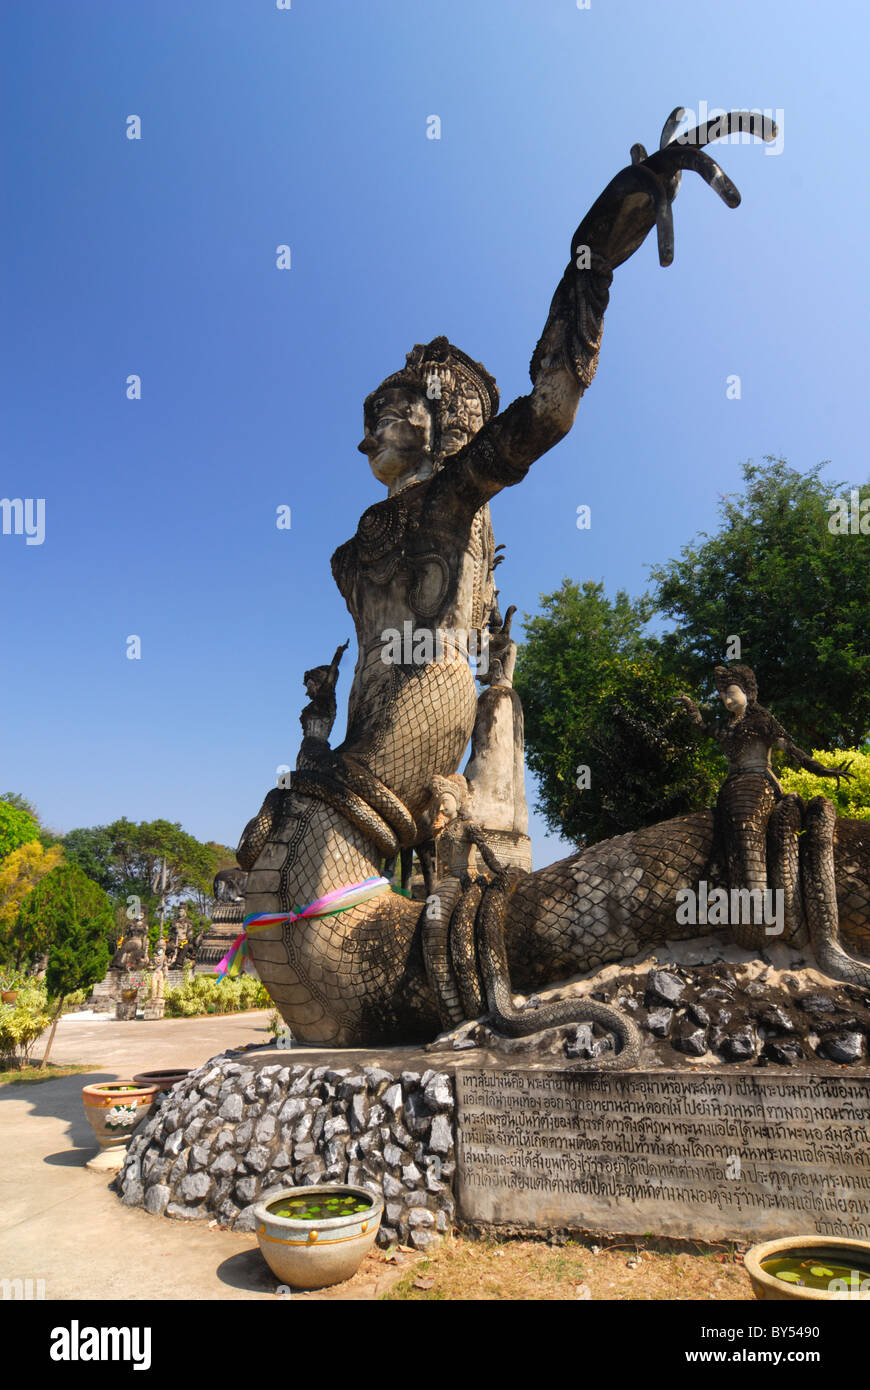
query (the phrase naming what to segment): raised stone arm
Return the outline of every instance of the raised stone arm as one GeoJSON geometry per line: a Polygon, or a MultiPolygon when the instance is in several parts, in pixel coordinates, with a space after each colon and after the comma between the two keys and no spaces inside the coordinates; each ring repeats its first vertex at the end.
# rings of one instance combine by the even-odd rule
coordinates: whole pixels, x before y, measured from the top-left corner
{"type": "Polygon", "coordinates": [[[443,471],[466,497],[480,505],[503,488],[521,482],[532,464],[569,432],[581,397],[595,375],[613,271],[638,249],[653,226],[657,226],[660,264],[669,265],[673,259],[673,226],[671,206],[679,187],[682,169],[695,170],[731,208],[740,204],[740,194],[718,165],[703,150],[704,144],[738,130],[772,141],[776,134],[774,122],[747,112],[732,113],[673,139],[685,112],[677,107],[663,127],[660,148],[650,157],[641,144],[631,147],[632,162],[612,180],[582,221],[572,239],[571,258],[553,297],[548,318],[529,365],[533,390],[490,419],[465,447],[449,459],[443,471]]]}
{"type": "Polygon", "coordinates": [[[704,720],[696,702],[688,696],[683,695],[676,698],[674,703],[682,706],[687,712],[693,724],[697,727],[707,736],[721,742],[721,730],[718,725],[704,720]]]}

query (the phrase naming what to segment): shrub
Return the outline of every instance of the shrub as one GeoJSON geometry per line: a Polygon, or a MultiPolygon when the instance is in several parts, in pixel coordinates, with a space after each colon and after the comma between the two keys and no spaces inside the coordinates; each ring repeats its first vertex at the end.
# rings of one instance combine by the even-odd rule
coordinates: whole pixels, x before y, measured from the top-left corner
{"type": "Polygon", "coordinates": [[[870,820],[870,751],[853,749],[813,750],[812,756],[828,768],[844,761],[852,761],[853,780],[842,780],[838,788],[834,779],[820,778],[808,772],[787,767],[778,774],[785,793],[794,793],[807,800],[819,795],[827,796],[836,805],[838,817],[870,820]]]}
{"type": "Polygon", "coordinates": [[[165,996],[166,1005],[165,1014],[169,1017],[189,1017],[207,1014],[222,1014],[266,1008],[272,1001],[261,982],[253,976],[245,974],[218,981],[215,976],[199,975],[189,975],[183,985],[167,990],[165,996]]]}
{"type": "Polygon", "coordinates": [[[52,1023],[52,1016],[49,1011],[47,993],[42,982],[28,981],[19,987],[18,997],[14,1005],[0,1005],[0,1067],[23,1066],[28,1064],[31,1053],[42,1032],[52,1023]]]}

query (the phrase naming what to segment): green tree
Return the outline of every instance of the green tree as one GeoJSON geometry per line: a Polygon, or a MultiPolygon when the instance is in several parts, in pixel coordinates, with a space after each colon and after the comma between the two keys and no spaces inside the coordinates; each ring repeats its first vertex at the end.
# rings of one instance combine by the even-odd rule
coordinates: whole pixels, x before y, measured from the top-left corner
{"type": "Polygon", "coordinates": [[[25,940],[43,933],[47,936],[49,957],[45,980],[48,995],[58,1002],[42,1065],[46,1064],[65,996],[77,990],[89,988],[105,976],[110,958],[107,937],[113,925],[113,908],[108,896],[76,865],[65,865],[51,871],[32,890],[19,912],[18,928],[25,940]]]}
{"type": "MultiPolygon", "coordinates": [[[[745,493],[721,499],[722,527],[713,537],[705,533],[682,550],[680,559],[652,568],[655,608],[677,624],[661,641],[668,668],[690,685],[712,692],[712,667],[726,659],[728,638],[738,636],[742,645],[740,658],[756,670],[761,704],[771,709],[801,747],[843,747],[861,744],[870,730],[870,535],[841,533],[834,501],[851,497],[852,485],[827,483],[819,477],[823,463],[801,475],[782,459],[767,457],[763,465],[744,464],[745,493]]],[[[856,489],[861,503],[870,498],[870,484],[856,489]]]]}
{"type": "Polygon", "coordinates": [[[124,909],[130,896],[138,898],[150,918],[155,918],[162,897],[165,904],[193,891],[200,909],[207,911],[212,901],[212,880],[219,867],[235,862],[231,849],[212,842],[204,844],[182,830],[180,824],[161,819],[150,822],[134,823],[123,817],[109,825],[75,829],[64,836],[63,845],[67,860],[75,863],[124,909]]]}
{"type": "Polygon", "coordinates": [[[566,578],[558,592],[541,596],[542,614],[526,619],[525,639],[518,656],[515,685],[523,703],[527,762],[538,779],[538,807],[549,827],[578,844],[590,843],[711,804],[724,766],[715,749],[703,744],[674,702],[686,683],[663,669],[657,640],[643,634],[650,607],[645,599],[633,600],[623,591],[608,601],[601,584],[587,582],[580,586],[566,578]]]}
{"type": "Polygon", "coordinates": [[[4,798],[0,800],[0,860],[24,844],[39,840],[40,827],[33,814],[4,798]]]}

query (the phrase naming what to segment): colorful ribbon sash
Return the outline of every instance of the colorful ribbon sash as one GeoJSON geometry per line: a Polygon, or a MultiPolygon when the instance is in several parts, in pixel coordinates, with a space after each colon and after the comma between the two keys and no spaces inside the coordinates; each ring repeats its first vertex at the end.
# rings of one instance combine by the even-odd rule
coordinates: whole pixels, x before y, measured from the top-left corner
{"type": "Polygon", "coordinates": [[[275,925],[293,922],[300,919],[333,915],[355,906],[391,887],[388,879],[378,876],[372,876],[357,884],[333,890],[304,907],[289,912],[250,914],[243,920],[243,931],[235,941],[227,954],[218,965],[216,973],[219,981],[240,973],[249,958],[248,935],[265,930],[275,925]]]}

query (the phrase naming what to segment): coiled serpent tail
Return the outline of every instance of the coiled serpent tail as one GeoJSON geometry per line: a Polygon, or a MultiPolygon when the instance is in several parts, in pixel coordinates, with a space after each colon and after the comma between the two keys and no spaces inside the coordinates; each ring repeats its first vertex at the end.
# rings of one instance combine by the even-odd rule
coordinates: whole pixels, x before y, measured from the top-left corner
{"type": "Polygon", "coordinates": [[[835,807],[829,799],[820,796],[812,799],[807,805],[804,817],[804,834],[801,839],[801,877],[807,922],[812,946],[821,970],[832,978],[844,981],[870,989],[870,968],[851,957],[838,942],[839,922],[836,887],[834,849],[835,807]]]}
{"type": "Polygon", "coordinates": [[[518,881],[527,876],[523,870],[509,868],[497,874],[485,891],[479,915],[478,954],[491,1018],[495,1026],[509,1036],[525,1036],[566,1023],[597,1023],[616,1035],[621,1049],[609,1057],[574,1064],[579,1068],[592,1070],[623,1069],[638,1065],[640,1059],[641,1041],[638,1029],[628,1017],[612,1007],[586,999],[567,999],[518,1011],[513,1004],[508,963],[504,943],[504,924],[509,896],[518,881]]]}

